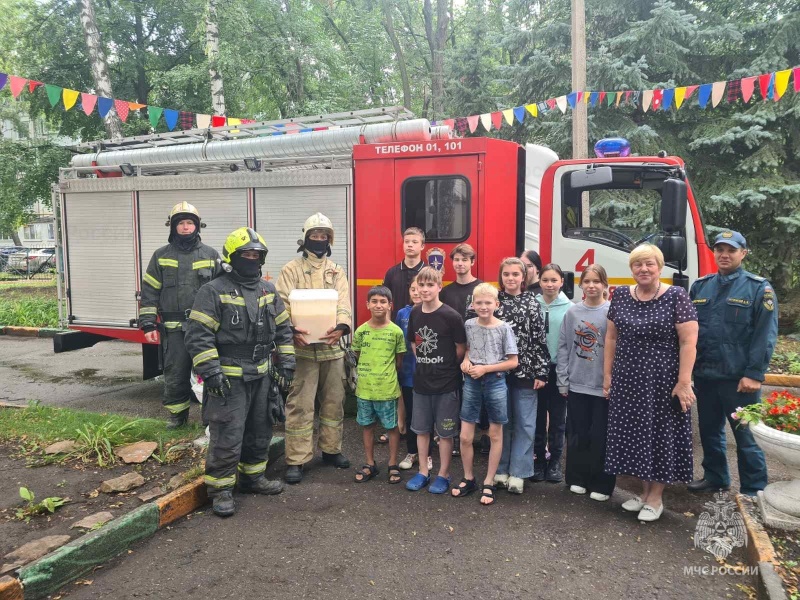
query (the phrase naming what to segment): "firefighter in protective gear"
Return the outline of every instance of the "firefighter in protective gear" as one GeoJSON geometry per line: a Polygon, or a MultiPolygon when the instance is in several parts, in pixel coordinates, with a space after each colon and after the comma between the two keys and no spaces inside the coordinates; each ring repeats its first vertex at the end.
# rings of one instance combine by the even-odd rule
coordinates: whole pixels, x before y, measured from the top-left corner
{"type": "Polygon", "coordinates": [[[195,369],[204,380],[203,419],[209,423],[210,437],[206,458],[205,481],[215,514],[228,517],[234,513],[233,490],[238,471],[239,491],[245,493],[277,494],[283,490],[282,482],[266,480],[265,473],[273,426],[274,407],[269,406],[272,382],[271,373],[275,371],[280,379],[291,380],[295,369],[295,352],[289,315],[274,286],[260,277],[267,251],[264,239],[251,228],[240,228],[229,235],[223,248],[224,273],[198,291],[190,316],[186,342],[195,369]]]}
{"type": "Polygon", "coordinates": [[[163,353],[164,388],[163,404],[170,414],[168,428],[173,429],[184,425],[188,419],[190,400],[194,398],[190,379],[192,364],[184,342],[187,318],[197,292],[201,286],[210,281],[221,271],[220,258],[216,250],[202,243],[199,232],[202,225],[199,213],[195,207],[187,202],[180,202],[173,207],[165,224],[170,227],[169,243],[155,251],[143,276],[139,314],[139,323],[147,342],[156,343],[161,342],[163,353]]]}
{"type": "Polygon", "coordinates": [[[287,469],[285,477],[287,483],[299,483],[303,475],[303,466],[313,458],[313,439],[315,398],[320,398],[319,427],[319,443],[324,463],[340,468],[348,468],[351,464],[341,453],[344,409],[344,352],[339,343],[342,336],[350,333],[352,317],[349,286],[344,269],[329,259],[334,233],[332,222],[324,214],[316,213],[307,219],[303,228],[304,237],[298,250],[303,255],[286,264],[282,269],[276,287],[290,314],[289,294],[295,289],[334,289],[338,292],[337,325],[328,331],[323,343],[308,343],[304,335],[307,331],[294,328],[294,340],[297,359],[297,373],[286,402],[286,457],[287,469]]]}

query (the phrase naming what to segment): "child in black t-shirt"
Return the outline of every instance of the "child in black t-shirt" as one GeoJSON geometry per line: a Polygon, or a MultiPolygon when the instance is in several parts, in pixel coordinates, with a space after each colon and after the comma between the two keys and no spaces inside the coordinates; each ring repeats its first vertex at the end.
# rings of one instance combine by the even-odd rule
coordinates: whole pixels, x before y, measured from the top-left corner
{"type": "Polygon", "coordinates": [[[450,484],[449,469],[455,437],[459,434],[460,391],[462,380],[460,365],[466,350],[466,336],[462,317],[438,299],[442,287],[441,273],[432,267],[424,267],[417,276],[417,286],[423,303],[414,307],[409,318],[408,333],[417,362],[414,378],[413,409],[411,428],[417,435],[420,471],[406,484],[408,490],[417,491],[431,483],[427,462],[431,434],[434,430],[439,437],[440,470],[438,475],[429,488],[429,492],[436,494],[447,493],[450,484]]]}
{"type": "Polygon", "coordinates": [[[440,295],[441,301],[455,310],[466,322],[466,311],[471,306],[473,289],[483,281],[474,276],[472,272],[476,256],[474,249],[469,244],[463,243],[457,246],[451,251],[450,256],[456,276],[456,281],[444,287],[440,295]]]}

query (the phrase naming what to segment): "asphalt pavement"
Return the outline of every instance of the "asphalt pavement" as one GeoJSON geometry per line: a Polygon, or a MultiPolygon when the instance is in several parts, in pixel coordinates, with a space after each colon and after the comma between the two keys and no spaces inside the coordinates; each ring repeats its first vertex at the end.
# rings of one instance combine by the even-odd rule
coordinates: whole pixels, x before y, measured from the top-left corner
{"type": "MultiPolygon", "coordinates": [[[[60,593],[69,598],[175,598],[195,594],[219,598],[265,597],[290,598],[435,598],[466,595],[489,598],[584,598],[594,596],[622,598],[746,598],[739,585],[755,585],[754,576],[709,573],[717,564],[712,556],[694,547],[693,537],[698,517],[710,497],[689,495],[684,486],[669,486],[664,498],[666,510],[660,522],[642,525],[619,505],[638,490],[633,480],[621,477],[611,501],[602,504],[570,493],[564,485],[529,482],[520,496],[499,492],[495,506],[480,506],[477,493],[462,499],[406,491],[402,485],[389,485],[386,479],[387,447],[378,446],[379,477],[362,485],[353,482],[353,470],[334,470],[315,459],[302,483],[275,497],[237,496],[238,513],[225,521],[204,510],[179,521],[60,593]]],[[[0,337],[0,400],[22,404],[31,399],[59,406],[151,417],[162,416],[159,381],[141,382],[141,359],[137,345],[109,341],[87,349],[54,356],[50,339],[0,337]]],[[[345,450],[355,467],[363,462],[360,431],[351,418],[345,424],[345,450]]],[[[785,470],[770,462],[770,480],[786,478],[785,470]]],[[[700,474],[701,448],[695,434],[695,474],[700,474]]],[[[727,563],[744,562],[744,549],[736,549],[727,563]]],[[[276,478],[284,472],[282,459],[267,472],[276,478]]],[[[454,459],[453,482],[461,478],[460,459],[454,459]]],[[[729,443],[729,461],[735,474],[735,452],[729,443]]],[[[478,458],[477,475],[485,471],[485,457],[478,458]]]]}

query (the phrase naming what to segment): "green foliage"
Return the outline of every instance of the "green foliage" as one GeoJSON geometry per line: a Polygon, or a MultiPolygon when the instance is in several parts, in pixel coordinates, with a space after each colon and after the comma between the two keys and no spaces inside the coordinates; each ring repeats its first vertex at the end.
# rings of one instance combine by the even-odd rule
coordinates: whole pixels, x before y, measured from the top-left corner
{"type": "Polygon", "coordinates": [[[53,514],[57,509],[70,501],[69,498],[51,497],[44,498],[41,502],[35,503],[35,495],[33,491],[25,487],[19,487],[19,496],[27,503],[22,507],[16,509],[15,514],[16,518],[28,522],[35,516],[45,514],[53,514]]]}
{"type": "Polygon", "coordinates": [[[86,424],[76,430],[77,436],[76,440],[79,446],[78,454],[85,462],[94,461],[100,467],[110,466],[116,462],[116,457],[113,451],[114,447],[129,443],[133,440],[132,431],[140,425],[139,420],[126,421],[113,417],[100,424],[92,423],[86,424]]]}
{"type": "Polygon", "coordinates": [[[58,328],[58,300],[51,298],[19,299],[0,297],[0,324],[11,326],[58,328]]]}

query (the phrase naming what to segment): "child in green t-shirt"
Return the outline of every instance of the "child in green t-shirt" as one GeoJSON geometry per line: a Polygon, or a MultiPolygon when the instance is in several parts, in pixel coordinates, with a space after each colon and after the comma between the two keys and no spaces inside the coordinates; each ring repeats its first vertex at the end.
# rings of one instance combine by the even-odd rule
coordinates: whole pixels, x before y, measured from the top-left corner
{"type": "Polygon", "coordinates": [[[389,433],[389,483],[396,484],[401,481],[400,470],[397,462],[400,437],[398,426],[398,399],[401,394],[397,373],[401,367],[406,345],[402,330],[390,320],[392,309],[392,295],[390,290],[383,286],[374,286],[367,293],[367,307],[371,314],[370,320],[358,327],[353,338],[352,348],[358,359],[358,379],[356,392],[358,409],[356,422],[363,427],[363,442],[367,461],[355,475],[355,482],[367,482],[379,473],[374,457],[374,433],[377,420],[389,433]]]}

